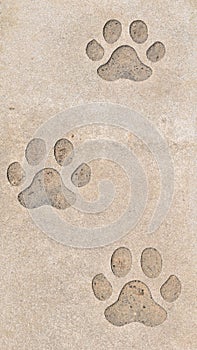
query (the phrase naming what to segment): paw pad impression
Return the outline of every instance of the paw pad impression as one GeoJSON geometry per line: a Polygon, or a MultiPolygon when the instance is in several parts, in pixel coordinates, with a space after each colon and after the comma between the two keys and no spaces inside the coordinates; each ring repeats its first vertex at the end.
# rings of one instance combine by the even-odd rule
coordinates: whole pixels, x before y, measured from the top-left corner
{"type": "MultiPolygon", "coordinates": [[[[54,168],[43,168],[36,172],[29,186],[19,193],[18,198],[19,203],[26,208],[33,209],[46,205],[52,206],[57,209],[65,209],[75,204],[76,198],[76,194],[65,186],[62,180],[60,173],[54,168]]],[[[25,157],[28,164],[32,167],[39,165],[46,156],[46,145],[44,139],[34,138],[28,144],[25,151],[25,157]]],[[[59,166],[66,166],[70,164],[74,157],[74,147],[70,140],[63,138],[56,142],[53,148],[55,160],[59,166]]],[[[71,181],[75,187],[82,187],[88,184],[91,179],[91,169],[88,164],[82,163],[78,167],[71,175],[71,181]]],[[[8,166],[7,173],[7,179],[12,186],[20,186],[25,180],[26,174],[19,162],[13,162],[8,166]]]]}
{"type": "MultiPolygon", "coordinates": [[[[104,64],[100,66],[97,70],[98,75],[103,79],[107,81],[114,81],[120,79],[127,79],[135,81],[143,81],[148,79],[152,74],[152,69],[141,61],[135,49],[128,45],[122,45],[114,50],[109,60],[104,64]]],[[[108,44],[114,44],[120,38],[122,31],[122,25],[118,20],[112,19],[105,24],[103,30],[103,37],[108,44]]],[[[144,44],[148,38],[148,29],[146,24],[141,20],[135,20],[130,24],[129,33],[132,40],[137,44],[144,44]]],[[[148,48],[146,52],[147,59],[153,62],[157,62],[163,58],[165,54],[165,45],[161,42],[157,41],[148,48]]],[[[86,51],[87,56],[93,61],[98,61],[102,59],[104,55],[104,48],[94,39],[87,44],[86,51]]]]}
{"type": "MultiPolygon", "coordinates": [[[[121,326],[134,322],[140,322],[146,326],[153,327],[160,325],[167,319],[167,313],[165,309],[155,302],[153,298],[150,290],[146,284],[138,280],[134,280],[125,284],[120,293],[117,301],[106,308],[104,313],[105,317],[112,325],[121,326]]],[[[141,266],[142,270],[147,277],[154,278],[158,277],[162,270],[162,259],[160,253],[154,248],[145,248],[141,255],[141,266]]],[[[124,247],[116,249],[111,258],[111,268],[116,277],[123,277],[127,275],[131,269],[132,261],[132,256],[130,250],[124,247]]],[[[181,292],[181,283],[177,276],[171,275],[161,287],[160,290],[161,295],[166,302],[173,302],[178,298],[181,292]]],[[[93,278],[92,287],[95,297],[102,301],[109,299],[112,294],[113,289],[111,284],[103,274],[98,274],[93,278]]]]}

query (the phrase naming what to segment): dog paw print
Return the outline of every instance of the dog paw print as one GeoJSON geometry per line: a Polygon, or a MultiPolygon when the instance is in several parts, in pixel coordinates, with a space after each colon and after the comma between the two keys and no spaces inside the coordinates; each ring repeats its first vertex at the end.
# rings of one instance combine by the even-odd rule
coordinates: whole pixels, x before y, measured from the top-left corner
{"type": "MultiPolygon", "coordinates": [[[[57,209],[65,209],[73,205],[76,200],[76,194],[65,186],[62,180],[60,173],[54,168],[44,168],[36,172],[30,185],[18,194],[18,200],[20,204],[26,208],[31,209],[37,208],[45,205],[49,205],[57,209]]],[[[33,138],[28,144],[25,151],[25,157],[29,166],[34,167],[39,165],[46,156],[46,145],[44,140],[39,138],[33,138]]],[[[58,140],[54,146],[54,156],[58,165],[62,166],[66,166],[72,162],[74,155],[74,147],[70,140],[64,138],[59,140],[58,140]]],[[[83,163],[71,174],[71,182],[77,187],[82,187],[88,184],[91,178],[91,169],[88,164],[83,163]]],[[[12,162],[7,169],[7,176],[8,180],[12,186],[21,186],[25,180],[26,176],[25,172],[19,162],[12,162]]]]}
{"type": "MultiPolygon", "coordinates": [[[[97,70],[98,75],[103,79],[107,81],[114,81],[120,79],[128,79],[134,81],[143,81],[148,79],[152,74],[152,69],[141,61],[135,49],[128,45],[122,45],[114,50],[109,60],[104,64],[100,66],[97,70]]],[[[106,23],[103,29],[103,37],[108,44],[114,44],[120,38],[122,31],[122,25],[118,20],[112,19],[106,23]]],[[[132,40],[137,44],[144,44],[148,38],[148,29],[146,24],[141,20],[135,20],[130,24],[129,33],[132,40]]],[[[165,54],[165,47],[163,43],[159,41],[152,44],[147,50],[146,53],[147,59],[153,63],[157,62],[163,58],[165,54]]],[[[87,44],[86,51],[87,56],[93,61],[98,61],[102,59],[104,55],[104,48],[94,39],[87,44]]]]}
{"type": "MultiPolygon", "coordinates": [[[[123,326],[135,322],[139,322],[147,326],[154,327],[163,323],[167,317],[167,313],[165,309],[157,303],[153,298],[150,290],[146,284],[139,280],[132,280],[124,285],[116,302],[106,308],[104,312],[105,317],[113,326],[123,326]]],[[[158,277],[162,270],[162,259],[160,253],[154,248],[146,248],[141,255],[141,267],[144,274],[151,279],[158,277]]],[[[132,263],[132,256],[130,250],[124,247],[116,249],[111,258],[111,267],[112,271],[117,278],[125,277],[131,269],[132,263]]],[[[111,297],[113,290],[112,286],[105,276],[102,274],[97,274],[92,281],[92,287],[95,297],[101,301],[105,301],[111,297]]],[[[175,275],[171,275],[161,287],[160,290],[161,295],[166,302],[174,302],[179,296],[181,292],[181,282],[175,275]]]]}

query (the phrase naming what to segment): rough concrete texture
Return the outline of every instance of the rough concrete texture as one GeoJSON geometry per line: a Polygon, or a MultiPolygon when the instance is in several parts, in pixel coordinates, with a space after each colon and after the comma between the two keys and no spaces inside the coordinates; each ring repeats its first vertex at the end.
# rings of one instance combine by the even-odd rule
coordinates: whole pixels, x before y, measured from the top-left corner
{"type": "MultiPolygon", "coordinates": [[[[194,223],[196,207],[194,199],[196,190],[196,174],[194,170],[196,109],[194,105],[196,92],[196,0],[105,1],[53,0],[42,1],[20,0],[2,0],[1,5],[1,43],[0,47],[1,65],[0,141],[1,157],[0,179],[1,187],[1,229],[0,272],[1,279],[0,296],[1,321],[0,326],[0,350],[77,350],[110,350],[114,349],[127,350],[158,350],[193,350],[197,348],[194,310],[196,297],[195,279],[196,253],[196,227],[194,223]],[[149,196],[145,212],[135,228],[119,241],[101,248],[84,250],[66,247],[52,240],[33,223],[27,210],[18,203],[17,197],[22,188],[11,186],[7,179],[7,167],[16,160],[22,164],[25,148],[40,125],[55,115],[70,107],[95,101],[105,101],[127,106],[147,118],[167,140],[174,162],[174,192],[172,205],[165,220],[154,234],[147,234],[147,228],[160,192],[159,171],[146,145],[134,135],[112,128],[75,130],[72,142],[75,146],[93,134],[98,139],[102,134],[114,140],[124,140],[144,167],[149,185],[149,196]],[[122,327],[116,327],[107,321],[104,315],[105,308],[116,302],[124,284],[136,279],[147,285],[154,300],[168,313],[167,320],[157,327],[146,327],[137,321],[122,327]],[[96,70],[108,61],[113,51],[124,44],[134,48],[143,63],[151,67],[153,73],[147,80],[139,82],[123,79],[110,82],[99,77],[96,70]],[[150,279],[144,275],[140,265],[141,252],[147,247],[154,247],[161,253],[163,261],[163,271],[156,279],[150,279]],[[124,278],[116,278],[111,271],[109,258],[117,247],[126,247],[131,250],[133,259],[131,272],[124,278]],[[93,277],[101,271],[113,286],[113,294],[109,300],[101,302],[95,298],[91,285],[93,277]],[[166,303],[160,294],[160,288],[172,273],[179,277],[182,287],[180,297],[173,303],[166,303]],[[130,23],[138,19],[144,21],[148,28],[148,40],[142,44],[133,43],[128,30],[130,23]],[[122,25],[122,34],[115,44],[106,43],[103,36],[103,27],[109,19],[117,19],[122,25]],[[146,51],[156,41],[163,42],[166,50],[165,56],[157,64],[147,60],[146,51]],[[88,58],[86,54],[86,45],[95,38],[105,50],[105,55],[99,63],[88,58]]],[[[116,184],[117,195],[111,211],[107,211],[106,216],[88,216],[97,226],[112,220],[126,207],[128,198],[128,180],[122,169],[107,162],[94,161],[91,165],[92,178],[89,184],[80,189],[84,197],[94,201],[98,193],[97,179],[101,178],[104,171],[116,184]]],[[[69,207],[64,213],[73,224],[85,225],[82,214],[69,207]]],[[[56,167],[57,163],[53,155],[47,167],[56,167]]],[[[32,169],[32,179],[37,171],[32,169]]],[[[72,135],[62,135],[69,139],[72,135]]]]}

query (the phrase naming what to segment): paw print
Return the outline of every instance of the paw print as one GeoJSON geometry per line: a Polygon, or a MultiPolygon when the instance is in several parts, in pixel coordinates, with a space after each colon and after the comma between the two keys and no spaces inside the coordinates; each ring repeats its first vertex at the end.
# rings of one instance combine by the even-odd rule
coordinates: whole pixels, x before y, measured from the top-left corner
{"type": "MultiPolygon", "coordinates": [[[[104,64],[100,66],[97,70],[98,75],[103,79],[107,81],[114,81],[120,79],[127,79],[135,81],[143,81],[148,79],[152,74],[152,69],[141,61],[135,49],[128,45],[123,45],[114,50],[109,60],[104,64]]],[[[103,34],[105,41],[109,44],[114,44],[120,38],[122,31],[122,25],[118,20],[112,19],[106,23],[103,29],[103,34]]],[[[135,20],[130,24],[129,31],[130,36],[135,43],[140,44],[145,43],[148,38],[148,29],[146,24],[141,20],[135,20]]],[[[165,54],[165,47],[163,43],[159,41],[157,41],[150,46],[146,52],[147,59],[154,63],[157,62],[163,58],[165,54]]],[[[86,53],[89,58],[94,61],[98,61],[102,59],[104,55],[104,48],[94,39],[87,44],[86,53]]]]}
{"type": "MultiPolygon", "coordinates": [[[[147,285],[139,280],[134,280],[125,284],[120,293],[117,301],[106,308],[104,313],[105,317],[112,325],[121,326],[135,322],[139,322],[147,326],[154,327],[163,323],[167,317],[167,313],[165,309],[155,302],[147,285]]],[[[154,248],[145,248],[141,255],[141,267],[143,272],[147,277],[152,278],[158,277],[162,270],[162,259],[160,253],[154,248]]],[[[115,276],[119,278],[126,276],[131,269],[132,261],[132,256],[130,250],[124,247],[122,247],[115,250],[111,259],[111,269],[115,276]]],[[[102,301],[109,299],[112,294],[113,289],[111,284],[103,274],[97,274],[92,281],[92,288],[96,298],[102,301]]],[[[173,302],[178,298],[181,292],[181,283],[175,275],[171,275],[161,287],[160,290],[161,295],[166,302],[173,302]]]]}
{"type": "MultiPolygon", "coordinates": [[[[19,193],[18,198],[19,203],[26,208],[32,209],[47,205],[51,206],[57,209],[65,209],[73,205],[76,200],[76,194],[68,189],[63,183],[60,173],[55,168],[44,168],[38,171],[37,171],[30,185],[21,192],[19,193]]],[[[39,138],[33,138],[28,144],[25,151],[25,158],[30,167],[36,167],[42,162],[46,155],[46,145],[44,140],[39,138]]],[[[63,166],[69,165],[72,161],[74,156],[74,147],[70,140],[63,138],[58,140],[54,146],[54,156],[58,165],[63,166]]],[[[75,187],[82,187],[88,184],[91,178],[91,169],[87,163],[81,163],[71,176],[71,181],[75,187]]],[[[26,176],[25,172],[19,162],[12,162],[7,169],[7,176],[8,180],[12,186],[20,186],[24,181],[26,176]]]]}

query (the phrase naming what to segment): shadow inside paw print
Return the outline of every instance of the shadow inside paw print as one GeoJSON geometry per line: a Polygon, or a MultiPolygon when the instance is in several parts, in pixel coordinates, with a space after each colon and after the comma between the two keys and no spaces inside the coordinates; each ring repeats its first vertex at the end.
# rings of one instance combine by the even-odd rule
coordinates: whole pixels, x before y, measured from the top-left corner
{"type": "MultiPolygon", "coordinates": [[[[21,192],[19,193],[18,198],[19,203],[26,208],[31,209],[37,208],[45,205],[49,205],[57,209],[65,209],[73,205],[76,200],[76,194],[65,186],[62,180],[60,173],[54,168],[43,168],[35,174],[30,185],[21,192]]],[[[33,167],[39,165],[46,155],[46,148],[45,141],[36,137],[30,141],[27,146],[25,152],[26,161],[27,161],[29,165],[33,167]]],[[[54,146],[54,156],[58,165],[62,166],[66,166],[72,162],[74,155],[74,148],[72,142],[66,139],[59,139],[54,146]]],[[[91,169],[88,164],[82,163],[73,173],[71,176],[71,181],[75,187],[82,187],[88,184],[91,178],[91,169]]],[[[7,176],[8,180],[12,186],[19,186],[25,181],[25,172],[19,162],[12,162],[7,169],[7,176]]]]}
{"type": "MultiPolygon", "coordinates": [[[[103,79],[109,81],[114,81],[120,79],[127,79],[135,81],[143,81],[148,79],[152,74],[152,69],[141,61],[135,49],[128,45],[123,45],[114,50],[109,60],[98,68],[97,73],[103,79]]],[[[134,20],[129,27],[129,32],[130,36],[135,43],[140,44],[145,43],[148,37],[148,29],[146,24],[141,20],[134,20]]],[[[103,29],[103,34],[105,41],[109,44],[113,44],[120,38],[122,31],[122,24],[117,20],[109,20],[105,25],[103,29]]],[[[146,52],[147,59],[153,62],[157,62],[163,58],[165,54],[165,47],[163,43],[157,41],[150,46],[146,52]]],[[[104,48],[94,39],[87,44],[86,53],[89,58],[94,61],[98,61],[102,59],[104,55],[104,48]]]]}
{"type": "MultiPolygon", "coordinates": [[[[106,319],[114,326],[122,326],[134,322],[139,322],[147,326],[154,327],[163,323],[167,317],[167,313],[165,309],[155,302],[147,285],[139,280],[134,280],[125,284],[120,293],[117,301],[111,305],[107,307],[104,313],[106,319]]],[[[162,270],[162,259],[160,253],[154,248],[147,248],[142,252],[141,259],[141,267],[145,275],[150,278],[154,278],[158,277],[162,270]]],[[[128,248],[122,247],[114,251],[111,260],[111,268],[116,277],[123,277],[127,275],[131,268],[132,262],[132,257],[128,248]]],[[[92,288],[96,298],[102,301],[109,299],[113,291],[112,285],[103,274],[97,274],[92,281],[92,288]]],[[[175,275],[171,275],[165,283],[161,286],[160,291],[161,295],[166,302],[173,302],[178,298],[181,292],[181,283],[175,275]]]]}

